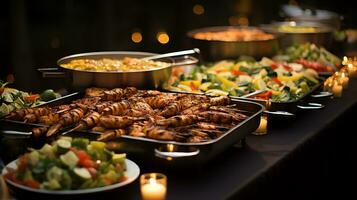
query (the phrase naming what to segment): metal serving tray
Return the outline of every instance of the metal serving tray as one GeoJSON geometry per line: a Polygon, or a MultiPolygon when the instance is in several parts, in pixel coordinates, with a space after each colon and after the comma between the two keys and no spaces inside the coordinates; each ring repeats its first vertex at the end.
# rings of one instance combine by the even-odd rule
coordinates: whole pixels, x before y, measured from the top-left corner
{"type": "MultiPolygon", "coordinates": [[[[155,164],[163,163],[166,164],[172,164],[176,166],[181,165],[185,166],[195,164],[201,164],[212,159],[220,153],[238,142],[257,129],[259,125],[262,112],[263,112],[264,108],[261,104],[249,101],[232,99],[232,104],[236,104],[238,109],[248,116],[248,118],[229,130],[220,137],[206,142],[196,143],[187,143],[172,141],[164,141],[146,138],[142,138],[125,135],[108,143],[108,148],[109,148],[118,152],[126,152],[130,157],[134,157],[139,160],[148,163],[155,162],[155,164]]],[[[26,135],[26,131],[30,131],[34,127],[43,125],[27,123],[8,119],[2,119],[0,122],[4,134],[9,135],[13,134],[19,136],[22,132],[24,137],[31,137],[26,135]],[[20,130],[18,131],[7,131],[9,130],[20,130]]],[[[73,99],[83,98],[83,93],[76,93],[66,97],[64,97],[43,105],[49,106],[70,103],[73,99]]],[[[78,137],[86,137],[92,140],[94,140],[101,134],[88,131],[76,131],[68,134],[69,136],[78,137]]],[[[43,139],[43,143],[53,140],[56,137],[42,139],[40,138],[29,138],[38,141],[43,139]]],[[[66,132],[65,128],[62,132],[66,132]]]]}

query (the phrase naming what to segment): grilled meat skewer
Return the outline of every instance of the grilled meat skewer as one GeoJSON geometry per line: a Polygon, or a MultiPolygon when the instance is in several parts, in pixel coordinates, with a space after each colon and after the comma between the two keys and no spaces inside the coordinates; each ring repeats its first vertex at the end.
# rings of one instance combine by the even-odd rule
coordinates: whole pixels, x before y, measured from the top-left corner
{"type": "Polygon", "coordinates": [[[59,122],[51,126],[46,134],[48,137],[53,135],[57,133],[62,127],[71,125],[76,123],[80,121],[83,116],[84,116],[86,112],[87,111],[81,108],[75,108],[66,113],[63,114],[60,118],[59,122]]]}
{"type": "Polygon", "coordinates": [[[117,138],[121,137],[121,136],[126,134],[126,131],[123,129],[117,129],[113,130],[109,130],[102,133],[97,140],[100,141],[107,141],[117,138]]]}
{"type": "Polygon", "coordinates": [[[132,117],[128,116],[118,116],[106,115],[108,116],[104,116],[100,117],[99,122],[99,123],[102,127],[110,129],[114,129],[125,128],[133,124],[135,121],[144,120],[145,118],[132,117]]]}
{"type": "Polygon", "coordinates": [[[157,121],[157,124],[161,126],[170,126],[172,127],[185,126],[193,124],[199,121],[200,119],[201,118],[196,115],[178,115],[170,118],[157,121]]]}

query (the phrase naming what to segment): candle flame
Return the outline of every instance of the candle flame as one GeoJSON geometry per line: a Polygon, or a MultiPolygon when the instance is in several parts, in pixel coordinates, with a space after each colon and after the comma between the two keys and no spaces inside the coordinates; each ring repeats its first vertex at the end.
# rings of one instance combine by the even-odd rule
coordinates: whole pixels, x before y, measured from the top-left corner
{"type": "Polygon", "coordinates": [[[149,180],[149,184],[157,184],[156,179],[154,178],[150,178],[149,180]]]}

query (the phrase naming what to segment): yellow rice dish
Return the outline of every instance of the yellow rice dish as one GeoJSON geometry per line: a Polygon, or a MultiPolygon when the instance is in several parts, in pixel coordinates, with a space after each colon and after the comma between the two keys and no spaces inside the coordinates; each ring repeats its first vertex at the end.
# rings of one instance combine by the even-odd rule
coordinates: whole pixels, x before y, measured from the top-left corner
{"type": "Polygon", "coordinates": [[[64,64],[61,64],[61,66],[68,69],[79,70],[89,71],[106,72],[116,72],[121,71],[125,72],[130,71],[143,71],[157,69],[167,67],[170,65],[169,63],[149,60],[140,59],[136,58],[126,57],[120,60],[118,59],[111,59],[107,58],[99,59],[78,59],[72,60],[68,63],[64,64]]]}

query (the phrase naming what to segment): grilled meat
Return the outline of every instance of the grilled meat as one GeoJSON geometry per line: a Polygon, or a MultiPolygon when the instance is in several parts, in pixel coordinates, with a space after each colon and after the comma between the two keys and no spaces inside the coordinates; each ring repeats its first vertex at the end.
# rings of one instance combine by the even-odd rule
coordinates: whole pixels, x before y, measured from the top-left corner
{"type": "Polygon", "coordinates": [[[122,101],[115,103],[110,106],[107,107],[103,109],[103,114],[106,115],[119,115],[123,114],[126,110],[131,108],[131,104],[133,104],[127,100],[122,100],[122,101]]]}
{"type": "Polygon", "coordinates": [[[234,115],[226,113],[215,111],[204,111],[206,112],[199,113],[199,116],[203,118],[206,122],[210,122],[226,124],[230,124],[234,122],[238,122],[243,120],[242,119],[234,115]]]}
{"type": "Polygon", "coordinates": [[[157,124],[161,126],[168,126],[172,127],[185,126],[193,124],[199,121],[201,119],[196,115],[176,115],[178,116],[174,116],[167,119],[164,119],[157,121],[157,124]]]}
{"type": "Polygon", "coordinates": [[[125,135],[126,131],[123,129],[116,129],[114,130],[110,130],[103,132],[97,140],[100,141],[106,141],[113,140],[113,139],[121,137],[123,135],[125,135]]]}
{"type": "Polygon", "coordinates": [[[144,118],[131,117],[127,116],[120,116],[106,115],[108,116],[104,116],[100,117],[99,122],[100,125],[105,128],[112,129],[125,128],[131,125],[136,121],[143,120],[144,118]]]}
{"type": "Polygon", "coordinates": [[[225,96],[220,96],[218,97],[214,97],[210,99],[210,105],[213,106],[222,106],[230,104],[230,102],[231,102],[229,97],[225,96]]]}

